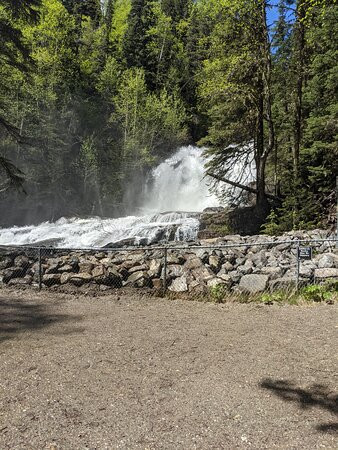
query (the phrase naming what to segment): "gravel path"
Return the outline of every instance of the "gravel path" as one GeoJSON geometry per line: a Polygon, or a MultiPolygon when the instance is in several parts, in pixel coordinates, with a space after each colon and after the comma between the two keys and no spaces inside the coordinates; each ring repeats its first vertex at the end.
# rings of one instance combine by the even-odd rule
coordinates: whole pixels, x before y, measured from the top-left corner
{"type": "Polygon", "coordinates": [[[185,449],[297,449],[338,448],[337,387],[337,359],[338,305],[295,306],[223,305],[167,300],[137,295],[91,297],[28,291],[14,292],[2,290],[0,296],[0,449],[185,449]]]}

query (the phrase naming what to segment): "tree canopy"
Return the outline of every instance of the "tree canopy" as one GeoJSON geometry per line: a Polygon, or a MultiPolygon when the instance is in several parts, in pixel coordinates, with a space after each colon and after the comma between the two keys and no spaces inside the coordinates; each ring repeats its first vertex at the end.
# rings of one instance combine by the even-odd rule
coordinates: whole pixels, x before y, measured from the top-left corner
{"type": "MultiPolygon", "coordinates": [[[[208,164],[207,171],[219,185],[219,180],[229,181],[236,160],[245,161],[254,171],[253,177],[246,179],[247,170],[236,181],[256,194],[256,202],[266,213],[272,209],[264,230],[278,232],[294,228],[326,226],[332,221],[337,163],[337,50],[334,37],[337,33],[338,6],[336,0],[279,0],[273,3],[279,17],[272,23],[267,19],[272,6],[267,0],[104,0],[0,0],[0,206],[9,212],[0,224],[57,219],[63,215],[86,214],[114,215],[127,213],[134,206],[125,200],[125,193],[132,180],[145,179],[149,170],[183,143],[198,143],[207,148],[208,164]],[[10,188],[22,186],[29,195],[21,196],[10,188]]],[[[230,199],[239,203],[245,196],[230,199]]]]}

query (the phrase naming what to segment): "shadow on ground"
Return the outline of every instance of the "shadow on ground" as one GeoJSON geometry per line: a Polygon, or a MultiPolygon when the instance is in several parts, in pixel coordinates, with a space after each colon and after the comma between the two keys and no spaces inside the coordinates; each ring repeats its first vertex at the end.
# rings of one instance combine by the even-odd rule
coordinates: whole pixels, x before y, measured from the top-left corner
{"type": "MultiPolygon", "coordinates": [[[[266,379],[261,382],[260,387],[271,391],[285,401],[298,403],[301,409],[306,409],[314,407],[326,410],[333,414],[338,415],[338,395],[333,393],[331,389],[327,386],[319,384],[316,384],[306,389],[298,387],[293,382],[282,380],[278,380],[266,379]]],[[[330,423],[317,425],[316,429],[321,432],[334,433],[338,433],[338,423],[332,423],[330,423]]]]}
{"type": "MultiPolygon", "coordinates": [[[[31,301],[27,302],[22,299],[16,299],[0,298],[0,342],[13,338],[18,334],[27,331],[39,331],[55,324],[62,323],[69,324],[75,322],[77,323],[82,320],[81,316],[57,314],[51,310],[51,306],[38,304],[31,301]]],[[[79,332],[83,331],[83,328],[66,326],[66,327],[54,332],[57,334],[70,334],[74,332],[79,332]]]]}

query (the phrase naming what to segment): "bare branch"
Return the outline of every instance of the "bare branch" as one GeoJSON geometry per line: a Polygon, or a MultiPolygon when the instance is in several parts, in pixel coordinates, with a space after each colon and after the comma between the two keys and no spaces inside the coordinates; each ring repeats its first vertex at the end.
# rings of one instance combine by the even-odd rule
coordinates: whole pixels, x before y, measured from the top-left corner
{"type": "MultiPolygon", "coordinates": [[[[246,186],[242,184],[217,175],[210,172],[209,173],[208,171],[206,175],[210,176],[218,180],[219,181],[224,182],[230,185],[241,189],[254,194],[257,194],[257,189],[247,186],[246,186]]],[[[272,194],[266,193],[266,197],[272,200],[281,200],[280,198],[272,194]]]]}

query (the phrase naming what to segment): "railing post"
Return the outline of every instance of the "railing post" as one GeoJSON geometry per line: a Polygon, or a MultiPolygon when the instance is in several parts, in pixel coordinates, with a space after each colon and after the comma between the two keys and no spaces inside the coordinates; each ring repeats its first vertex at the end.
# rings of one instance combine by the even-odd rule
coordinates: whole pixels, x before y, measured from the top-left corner
{"type": "Polygon", "coordinates": [[[164,250],[164,256],[163,273],[163,292],[166,293],[167,287],[167,247],[165,247],[164,250]]]}
{"type": "Polygon", "coordinates": [[[299,285],[300,267],[300,261],[299,254],[300,244],[298,240],[296,251],[297,255],[296,254],[297,260],[296,277],[296,291],[298,294],[299,289],[299,285]]]}
{"type": "Polygon", "coordinates": [[[38,253],[38,280],[39,290],[41,290],[42,286],[42,269],[41,252],[41,248],[39,248],[38,253]]]}

